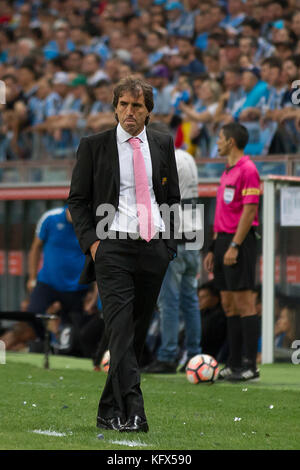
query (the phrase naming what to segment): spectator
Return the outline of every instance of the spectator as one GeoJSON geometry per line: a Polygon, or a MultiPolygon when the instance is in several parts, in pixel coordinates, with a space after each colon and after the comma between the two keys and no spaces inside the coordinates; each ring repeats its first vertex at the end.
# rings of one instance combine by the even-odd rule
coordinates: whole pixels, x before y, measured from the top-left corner
{"type": "Polygon", "coordinates": [[[214,123],[218,125],[222,123],[225,124],[233,120],[233,115],[240,102],[244,99],[245,92],[241,85],[241,71],[239,67],[232,66],[225,69],[224,74],[224,83],[225,91],[220,97],[217,109],[214,118],[214,123]]]}
{"type": "Polygon", "coordinates": [[[164,37],[160,32],[153,30],[155,31],[150,31],[146,39],[146,45],[148,53],[148,59],[151,65],[155,64],[161,60],[166,50],[165,45],[164,37]]]}
{"type": "Polygon", "coordinates": [[[247,57],[249,65],[252,66],[256,66],[257,64],[256,60],[255,59],[257,51],[258,45],[256,38],[249,36],[251,37],[247,37],[243,36],[245,37],[240,37],[239,42],[239,48],[241,52],[242,55],[247,57]]]}
{"type": "Polygon", "coordinates": [[[72,72],[77,74],[81,71],[82,67],[83,57],[84,59],[84,54],[80,49],[76,49],[76,50],[70,52],[67,56],[64,62],[65,68],[68,73],[72,73],[72,72]]]}
{"type": "Polygon", "coordinates": [[[251,37],[257,40],[257,47],[253,59],[253,65],[259,65],[261,60],[265,58],[269,57],[274,54],[275,49],[270,42],[267,41],[264,37],[260,36],[261,25],[259,21],[254,18],[246,18],[243,22],[241,31],[242,37],[251,37]]]}
{"type": "Polygon", "coordinates": [[[201,86],[199,92],[199,96],[201,104],[198,109],[192,108],[184,102],[180,102],[180,109],[184,112],[186,119],[191,121],[194,123],[191,129],[191,139],[195,140],[196,139],[204,155],[210,154],[212,144],[211,137],[213,134],[211,125],[213,121],[218,105],[218,102],[222,91],[219,82],[212,80],[205,80],[201,86]],[[210,135],[207,135],[207,129],[209,129],[208,134],[210,135]]]}
{"type": "Polygon", "coordinates": [[[194,21],[194,46],[203,51],[208,49],[210,33],[217,27],[220,26],[220,23],[224,17],[223,8],[218,6],[212,6],[209,10],[196,15],[194,21]]]}
{"type": "Polygon", "coordinates": [[[193,45],[192,40],[186,37],[178,37],[176,41],[177,46],[179,55],[182,61],[181,66],[179,70],[181,74],[197,75],[204,72],[205,70],[203,63],[197,59],[194,46],[193,45]]]}
{"type": "Polygon", "coordinates": [[[93,53],[89,53],[84,56],[82,64],[82,72],[87,78],[87,83],[90,87],[91,86],[95,85],[99,80],[108,78],[106,73],[101,69],[101,59],[97,54],[93,53]]]}
{"type": "MultiPolygon", "coordinates": [[[[9,351],[29,351],[32,343],[38,340],[34,329],[31,324],[24,321],[18,321],[1,336],[0,335],[0,340],[4,341],[6,350],[9,351]]],[[[45,313],[49,315],[56,315],[61,309],[61,304],[58,302],[53,302],[47,309],[45,313]]],[[[54,320],[50,320],[48,323],[48,330],[52,332],[56,335],[58,332],[59,318],[58,321],[54,320]]],[[[28,301],[23,301],[21,305],[21,311],[26,311],[28,307],[28,301]]]]}
{"type": "Polygon", "coordinates": [[[182,3],[178,1],[171,1],[165,6],[167,17],[167,31],[170,36],[180,36],[185,37],[192,38],[194,31],[194,25],[193,16],[188,14],[184,9],[182,3]]]}
{"type": "Polygon", "coordinates": [[[154,108],[152,113],[155,120],[159,120],[163,121],[167,124],[169,124],[172,116],[172,92],[175,86],[169,83],[169,72],[167,67],[162,65],[158,65],[149,72],[147,76],[150,83],[154,88],[155,91],[154,96],[154,108]]]}
{"type": "Polygon", "coordinates": [[[275,336],[275,348],[291,348],[292,343],[296,338],[296,313],[295,309],[294,309],[289,306],[284,306],[281,310],[278,318],[275,324],[274,330],[275,336]]]}
{"type": "Polygon", "coordinates": [[[267,86],[266,82],[261,82],[260,77],[260,71],[256,68],[252,67],[254,68],[244,69],[242,73],[242,86],[245,93],[245,97],[239,108],[237,110],[233,116],[241,121],[246,121],[252,117],[248,111],[249,108],[254,108],[262,97],[266,94],[267,86]]]}
{"type": "Polygon", "coordinates": [[[201,319],[201,332],[202,330],[201,343],[202,353],[213,356],[218,362],[226,362],[226,340],[227,336],[226,325],[226,317],[221,304],[220,292],[215,287],[213,281],[209,281],[203,284],[198,287],[198,295],[201,319]]]}
{"type": "Polygon", "coordinates": [[[112,127],[115,122],[115,116],[113,111],[112,102],[112,90],[110,82],[106,80],[100,80],[93,88],[93,92],[95,99],[94,103],[92,104],[90,112],[87,118],[86,124],[88,128],[92,129],[93,132],[98,132],[112,127]]]}
{"type": "Polygon", "coordinates": [[[68,32],[66,28],[60,27],[55,32],[55,39],[50,41],[44,48],[44,53],[46,60],[48,60],[67,54],[71,51],[75,49],[75,45],[68,37],[68,32]]]}
{"type": "Polygon", "coordinates": [[[69,90],[69,77],[67,73],[63,72],[57,72],[52,81],[52,90],[45,100],[45,120],[41,123],[36,125],[35,129],[39,131],[47,131],[46,140],[46,144],[48,152],[53,152],[53,156],[60,157],[65,157],[72,148],[72,136],[68,130],[62,130],[56,128],[57,117],[61,112],[66,101],[69,90]]]}
{"type": "Polygon", "coordinates": [[[224,47],[226,62],[226,66],[235,66],[239,64],[239,60],[241,55],[241,51],[239,47],[239,41],[236,39],[228,39],[224,47]]]}
{"type": "Polygon", "coordinates": [[[282,79],[282,64],[280,59],[275,57],[270,57],[263,62],[263,64],[268,65],[268,75],[266,81],[268,84],[268,89],[266,95],[260,100],[254,113],[256,112],[261,124],[262,131],[265,134],[263,139],[264,143],[264,147],[262,150],[262,154],[277,154],[282,152],[284,153],[285,146],[284,142],[286,138],[286,135],[283,128],[278,128],[278,123],[282,114],[282,106],[287,87],[286,86],[282,79]],[[267,138],[266,131],[269,134],[267,138]]]}
{"type": "MultiPolygon", "coordinates": [[[[53,302],[60,302],[62,309],[62,323],[72,323],[72,317],[81,316],[83,308],[83,300],[88,290],[88,285],[79,285],[79,277],[84,264],[84,258],[75,235],[70,214],[67,207],[50,210],[45,213],[38,222],[34,239],[29,253],[28,264],[29,275],[27,286],[30,297],[28,308],[28,312],[39,313],[45,312],[53,302]],[[42,253],[43,255],[43,263],[41,269],[39,269],[42,253]]],[[[36,320],[32,325],[37,338],[43,338],[44,334],[43,326],[41,320],[36,320]]]]}
{"type": "Polygon", "coordinates": [[[7,29],[0,29],[0,64],[2,63],[6,63],[7,59],[8,61],[10,47],[13,40],[14,36],[12,31],[7,29]]]}
{"type": "Polygon", "coordinates": [[[31,131],[33,126],[43,123],[45,119],[45,101],[46,97],[50,94],[51,88],[49,81],[45,78],[40,78],[36,83],[37,87],[36,94],[29,99],[28,104],[28,113],[29,127],[27,127],[27,131],[31,131]]]}
{"type": "Polygon", "coordinates": [[[241,25],[243,21],[245,18],[244,8],[244,4],[242,0],[228,0],[227,9],[228,7],[228,15],[226,19],[225,19],[223,23],[226,28],[230,31],[234,30],[238,32],[240,31],[241,25]]]}
{"type": "Polygon", "coordinates": [[[36,94],[37,87],[36,80],[36,75],[30,64],[23,63],[20,67],[19,69],[18,78],[18,82],[20,86],[23,91],[23,96],[25,103],[26,104],[27,104],[29,99],[36,94]]]}
{"type": "Polygon", "coordinates": [[[135,72],[141,73],[143,74],[147,73],[150,68],[151,65],[149,59],[146,47],[142,45],[136,45],[132,51],[132,60],[131,58],[133,68],[135,72]]]}
{"type": "Polygon", "coordinates": [[[181,116],[182,112],[181,111],[181,106],[180,106],[182,102],[187,103],[189,102],[191,98],[192,92],[190,84],[188,77],[188,75],[183,75],[182,73],[178,79],[176,85],[173,89],[172,92],[172,96],[173,114],[176,116],[181,116]]]}
{"type": "Polygon", "coordinates": [[[91,106],[91,99],[86,86],[86,77],[83,75],[78,75],[68,83],[69,87],[69,91],[63,103],[56,120],[52,122],[51,128],[53,129],[55,139],[60,141],[69,139],[71,147],[76,148],[79,142],[79,138],[81,137],[80,132],[82,128],[86,128],[86,122],[91,106]]]}
{"type": "Polygon", "coordinates": [[[292,32],[293,32],[299,41],[300,38],[300,11],[296,11],[292,16],[291,27],[292,32]]]}
{"type": "Polygon", "coordinates": [[[207,74],[209,79],[214,80],[221,81],[222,79],[223,74],[220,67],[219,56],[219,49],[217,48],[210,48],[210,49],[203,53],[203,60],[206,71],[207,74]]]}
{"type": "Polygon", "coordinates": [[[14,65],[15,67],[19,67],[24,61],[27,58],[31,55],[36,45],[35,44],[34,40],[29,38],[20,38],[17,42],[15,50],[14,50],[10,52],[14,52],[12,57],[8,57],[8,61],[14,65]]]}

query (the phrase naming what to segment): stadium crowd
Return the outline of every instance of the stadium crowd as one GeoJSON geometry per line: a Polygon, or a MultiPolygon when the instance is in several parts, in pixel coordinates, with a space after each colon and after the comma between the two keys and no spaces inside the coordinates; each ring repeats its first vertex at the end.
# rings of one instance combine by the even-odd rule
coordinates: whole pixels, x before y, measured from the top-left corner
{"type": "Polygon", "coordinates": [[[116,0],[112,1],[42,0],[16,1],[0,0],[0,78],[6,85],[6,104],[0,104],[0,162],[12,159],[73,158],[80,137],[111,127],[115,122],[111,99],[112,87],[121,78],[129,74],[145,77],[155,89],[155,104],[152,119],[163,121],[171,125],[177,148],[184,148],[197,157],[217,157],[215,141],[221,125],[233,120],[241,122],[247,127],[250,137],[246,152],[251,155],[262,155],[299,152],[300,125],[297,87],[293,82],[299,78],[300,56],[300,4],[298,0],[185,0],[181,2],[168,0],[116,0]]]}

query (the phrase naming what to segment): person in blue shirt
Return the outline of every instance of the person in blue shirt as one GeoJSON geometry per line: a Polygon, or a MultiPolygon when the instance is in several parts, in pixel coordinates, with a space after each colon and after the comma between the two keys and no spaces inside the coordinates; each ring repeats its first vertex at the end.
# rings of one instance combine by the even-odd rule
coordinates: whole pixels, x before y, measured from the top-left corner
{"type": "Polygon", "coordinates": [[[228,0],[227,6],[228,14],[227,18],[223,20],[223,23],[225,27],[233,28],[238,31],[240,30],[240,27],[246,16],[244,10],[244,4],[243,0],[228,0]]]}
{"type": "MultiPolygon", "coordinates": [[[[29,275],[27,286],[30,296],[29,304],[27,311],[35,313],[44,313],[55,302],[60,302],[63,314],[62,322],[66,322],[69,318],[68,314],[82,312],[83,308],[83,301],[89,289],[88,285],[79,284],[79,278],[85,262],[85,257],[82,253],[73,228],[71,216],[67,206],[47,211],[38,221],[34,238],[28,257],[29,275]],[[41,269],[39,269],[41,254],[43,257],[43,263],[41,269]]],[[[36,320],[32,325],[35,331],[37,337],[43,338],[44,332],[43,326],[41,321],[36,320]]]]}
{"type": "Polygon", "coordinates": [[[182,36],[176,38],[176,44],[178,48],[178,52],[181,59],[181,66],[179,70],[181,74],[188,74],[193,76],[201,74],[205,72],[205,68],[203,63],[196,57],[196,51],[192,40],[188,38],[182,36]]]}
{"type": "Polygon", "coordinates": [[[43,49],[44,56],[46,60],[50,60],[62,55],[68,54],[71,51],[75,50],[75,46],[73,42],[68,38],[68,34],[65,28],[58,28],[55,33],[55,39],[47,43],[43,49]]]}
{"type": "Polygon", "coordinates": [[[242,72],[242,86],[245,92],[245,97],[241,102],[239,107],[234,114],[234,119],[244,120],[247,113],[246,109],[250,108],[255,107],[263,96],[267,93],[268,86],[266,82],[262,81],[260,78],[260,72],[257,68],[253,67],[252,68],[244,69],[242,72]]]}
{"type": "Polygon", "coordinates": [[[165,7],[167,18],[167,30],[169,35],[182,36],[192,38],[194,33],[194,17],[184,10],[183,4],[177,0],[172,2],[168,2],[165,7]]]}

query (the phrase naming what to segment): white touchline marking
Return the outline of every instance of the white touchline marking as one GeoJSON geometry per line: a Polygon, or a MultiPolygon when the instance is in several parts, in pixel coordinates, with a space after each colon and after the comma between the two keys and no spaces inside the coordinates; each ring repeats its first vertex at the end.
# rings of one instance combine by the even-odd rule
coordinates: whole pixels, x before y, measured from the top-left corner
{"type": "Polygon", "coordinates": [[[31,432],[38,434],[50,436],[63,437],[67,435],[64,433],[60,433],[55,431],[47,430],[43,430],[40,429],[31,431],[31,432]]]}
{"type": "Polygon", "coordinates": [[[110,440],[109,442],[112,444],[125,445],[131,447],[135,447],[140,446],[144,447],[148,446],[148,444],[137,441],[117,440],[114,441],[110,440]]]}

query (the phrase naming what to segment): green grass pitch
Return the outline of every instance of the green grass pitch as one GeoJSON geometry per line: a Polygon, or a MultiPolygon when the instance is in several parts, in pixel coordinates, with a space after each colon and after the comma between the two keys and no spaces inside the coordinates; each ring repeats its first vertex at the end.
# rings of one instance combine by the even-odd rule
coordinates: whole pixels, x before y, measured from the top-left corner
{"type": "Polygon", "coordinates": [[[257,383],[234,384],[218,382],[212,385],[204,384],[190,385],[183,374],[169,375],[142,375],[142,386],[150,433],[128,434],[96,429],[96,417],[98,402],[106,377],[105,373],[93,371],[91,361],[68,357],[50,356],[50,370],[43,369],[43,355],[34,354],[6,353],[6,364],[0,366],[0,450],[144,450],[280,450],[294,450],[300,448],[300,365],[286,364],[261,365],[261,380],[257,383]],[[101,432],[104,438],[97,438],[101,432]]]}

